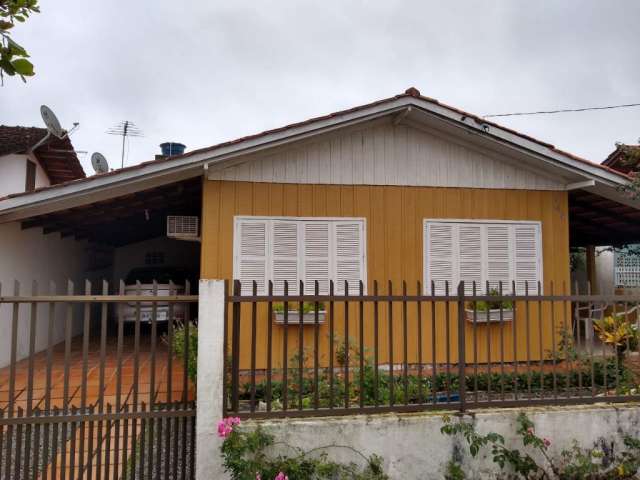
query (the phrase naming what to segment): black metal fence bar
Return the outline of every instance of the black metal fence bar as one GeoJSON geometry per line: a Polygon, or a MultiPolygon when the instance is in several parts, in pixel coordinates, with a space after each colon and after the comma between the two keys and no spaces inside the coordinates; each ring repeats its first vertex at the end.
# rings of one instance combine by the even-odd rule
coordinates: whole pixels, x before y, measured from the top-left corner
{"type": "Polygon", "coordinates": [[[99,480],[149,478],[184,480],[194,478],[195,404],[195,386],[191,380],[195,367],[193,352],[197,295],[190,294],[188,281],[159,292],[157,283],[134,285],[135,295],[122,283],[117,294],[109,294],[109,285],[105,282],[97,286],[101,294],[94,294],[94,284],[85,280],[81,295],[70,281],[65,293],[59,295],[53,283],[46,294],[40,294],[36,282],[27,296],[17,281],[11,296],[0,296],[0,323],[8,332],[8,365],[0,367],[0,477],[14,480],[40,479],[95,479],[99,480]]]}
{"type": "Polygon", "coordinates": [[[250,290],[235,281],[232,295],[227,296],[230,314],[227,331],[231,369],[225,383],[225,414],[259,418],[438,409],[469,409],[490,406],[590,403],[600,401],[637,401],[640,397],[631,386],[639,384],[634,372],[640,371],[637,305],[640,301],[639,295],[592,295],[588,286],[585,292],[568,292],[564,283],[559,294],[551,282],[543,293],[541,284],[488,282],[483,285],[431,285],[426,292],[418,281],[413,292],[404,281],[398,289],[390,280],[382,292],[377,281],[371,281],[369,294],[361,281],[355,285],[342,281],[339,295],[333,281],[324,284],[314,281],[311,288],[299,280],[294,287],[285,282],[267,284],[266,293],[254,284],[250,290]],[[629,336],[613,344],[605,330],[619,324],[628,325],[629,336]],[[258,348],[259,331],[267,335],[266,348],[258,348]]]}

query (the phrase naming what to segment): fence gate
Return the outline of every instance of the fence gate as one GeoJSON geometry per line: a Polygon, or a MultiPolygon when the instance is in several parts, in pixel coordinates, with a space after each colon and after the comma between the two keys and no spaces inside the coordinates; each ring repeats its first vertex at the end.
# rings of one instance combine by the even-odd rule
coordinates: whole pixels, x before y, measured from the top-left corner
{"type": "Polygon", "coordinates": [[[52,283],[43,295],[35,282],[27,296],[21,291],[25,288],[16,282],[10,293],[5,284],[0,294],[0,479],[7,479],[194,479],[195,411],[195,374],[197,295],[191,295],[188,282],[178,285],[157,283],[125,287],[121,281],[116,294],[111,294],[107,282],[97,286],[86,281],[81,295],[70,281],[63,295],[52,283]]]}

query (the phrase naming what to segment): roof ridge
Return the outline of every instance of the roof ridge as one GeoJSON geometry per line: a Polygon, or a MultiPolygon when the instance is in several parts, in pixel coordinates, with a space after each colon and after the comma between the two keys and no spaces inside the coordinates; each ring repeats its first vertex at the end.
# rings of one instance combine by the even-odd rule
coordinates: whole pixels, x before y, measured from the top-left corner
{"type": "Polygon", "coordinates": [[[225,147],[252,140],[276,133],[360,111],[407,97],[414,98],[436,105],[440,106],[457,113],[464,117],[472,119],[477,122],[492,126],[547,148],[559,154],[593,167],[598,168],[625,178],[630,178],[626,174],[602,164],[594,162],[556,147],[552,144],[545,142],[527,134],[512,129],[486,119],[478,115],[471,113],[441,102],[434,98],[423,95],[416,87],[409,87],[403,93],[329,113],[309,118],[305,120],[292,123],[225,141],[209,146],[189,151],[183,154],[156,160],[149,160],[133,165],[103,173],[67,181],[46,187],[42,187],[31,192],[16,193],[0,198],[0,200],[33,194],[42,191],[82,182],[87,182],[96,179],[144,168],[151,164],[166,163],[208,152],[225,147]]]}

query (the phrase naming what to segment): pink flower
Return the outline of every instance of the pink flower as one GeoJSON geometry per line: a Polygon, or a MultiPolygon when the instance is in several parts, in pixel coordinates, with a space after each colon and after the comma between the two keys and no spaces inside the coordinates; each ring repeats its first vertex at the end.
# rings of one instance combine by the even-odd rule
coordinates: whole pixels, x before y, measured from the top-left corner
{"type": "Polygon", "coordinates": [[[279,472],[277,476],[273,479],[276,480],[289,480],[288,477],[283,472],[279,472]]]}
{"type": "Polygon", "coordinates": [[[256,473],[256,475],[255,480],[262,480],[262,478],[260,473],[256,473]]]}
{"type": "Polygon", "coordinates": [[[534,435],[534,431],[533,427],[529,427],[527,430],[527,434],[532,435],[534,435]]]}
{"type": "Polygon", "coordinates": [[[546,438],[544,438],[543,441],[545,447],[549,447],[551,444],[551,442],[546,438]]]}
{"type": "Polygon", "coordinates": [[[228,417],[218,422],[218,436],[222,438],[228,437],[232,433],[234,425],[240,425],[240,418],[236,417],[228,417]]]}

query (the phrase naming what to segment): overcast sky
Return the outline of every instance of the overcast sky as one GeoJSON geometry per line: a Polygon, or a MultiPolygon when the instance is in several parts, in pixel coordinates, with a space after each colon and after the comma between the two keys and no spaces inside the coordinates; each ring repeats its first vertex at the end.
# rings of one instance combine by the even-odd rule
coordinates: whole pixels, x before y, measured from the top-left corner
{"type": "MultiPolygon", "coordinates": [[[[66,129],[80,121],[80,129],[71,137],[77,150],[103,152],[114,168],[120,164],[120,140],[104,132],[125,118],[136,123],[146,136],[131,140],[125,165],[152,159],[162,141],[180,141],[194,149],[393,95],[413,85],[425,95],[477,114],[568,108],[640,102],[640,1],[625,1],[391,1],[205,1],[41,0],[42,13],[15,28],[13,37],[30,51],[38,74],[26,84],[9,77],[0,89],[0,124],[42,126],[38,108],[43,102],[54,109],[66,129]]],[[[634,144],[640,136],[640,107],[608,111],[510,118],[499,122],[596,162],[602,161],[618,141],[634,144]]],[[[86,171],[91,172],[89,155],[80,156],[86,171]]]]}

